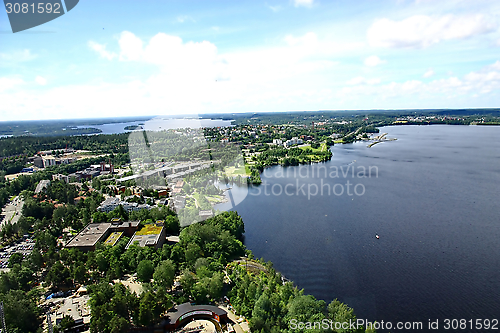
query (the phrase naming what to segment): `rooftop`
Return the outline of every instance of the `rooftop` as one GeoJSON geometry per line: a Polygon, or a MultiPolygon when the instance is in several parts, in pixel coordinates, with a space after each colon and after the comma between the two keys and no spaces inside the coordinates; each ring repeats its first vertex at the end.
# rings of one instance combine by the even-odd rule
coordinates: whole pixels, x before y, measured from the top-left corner
{"type": "Polygon", "coordinates": [[[123,234],[123,232],[112,232],[106,240],[105,240],[104,244],[107,245],[114,246],[121,237],[123,234]]]}
{"type": "Polygon", "coordinates": [[[155,224],[149,224],[147,225],[146,225],[140,230],[136,232],[137,237],[138,236],[147,235],[155,235],[160,234],[163,228],[163,226],[158,226],[155,224]]]}
{"type": "Polygon", "coordinates": [[[90,247],[95,245],[105,234],[111,225],[110,223],[92,223],[88,225],[77,235],[65,246],[68,247],[90,247]]]}
{"type": "Polygon", "coordinates": [[[137,242],[138,246],[142,247],[147,246],[154,246],[158,244],[164,228],[163,224],[161,225],[153,224],[149,224],[144,227],[139,231],[136,232],[130,240],[126,247],[127,249],[133,244],[137,242]]]}

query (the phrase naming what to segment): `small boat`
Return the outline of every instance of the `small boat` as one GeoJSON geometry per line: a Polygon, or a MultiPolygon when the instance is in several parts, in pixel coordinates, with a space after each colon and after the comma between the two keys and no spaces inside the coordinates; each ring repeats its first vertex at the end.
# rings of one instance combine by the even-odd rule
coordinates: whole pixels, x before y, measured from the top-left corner
{"type": "Polygon", "coordinates": [[[380,238],[378,234],[375,235],[375,236],[378,240],[380,238]]]}

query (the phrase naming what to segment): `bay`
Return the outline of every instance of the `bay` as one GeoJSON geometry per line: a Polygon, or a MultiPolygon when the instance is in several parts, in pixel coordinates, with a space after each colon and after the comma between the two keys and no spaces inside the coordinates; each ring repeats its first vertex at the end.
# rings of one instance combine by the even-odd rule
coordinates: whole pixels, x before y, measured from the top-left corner
{"type": "MultiPolygon", "coordinates": [[[[333,146],[333,159],[326,163],[284,168],[280,166],[271,167],[262,174],[263,185],[249,187],[247,198],[234,208],[245,221],[245,243],[257,257],[272,261],[276,269],[308,293],[328,302],[336,298],[354,308],[359,319],[396,322],[422,321],[425,333],[429,320],[440,320],[441,330],[445,319],[499,319],[500,309],[500,127],[434,125],[385,127],[380,130],[397,141],[384,142],[367,149],[366,142],[333,146]],[[335,168],[341,176],[335,178],[335,168]],[[349,180],[351,195],[347,192],[349,180]]],[[[226,203],[218,205],[218,209],[229,209],[226,203]]]]}

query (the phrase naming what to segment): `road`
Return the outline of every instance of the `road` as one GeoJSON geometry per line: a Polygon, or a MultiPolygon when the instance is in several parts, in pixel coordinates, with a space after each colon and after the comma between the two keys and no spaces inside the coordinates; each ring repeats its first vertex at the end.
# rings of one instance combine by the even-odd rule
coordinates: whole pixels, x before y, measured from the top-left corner
{"type": "Polygon", "coordinates": [[[227,306],[223,305],[219,305],[219,307],[223,309],[227,312],[228,316],[229,319],[234,322],[233,328],[234,328],[236,333],[239,333],[250,332],[248,325],[246,321],[242,322],[241,324],[237,322],[236,316],[233,311],[228,308],[227,306]]]}
{"type": "Polygon", "coordinates": [[[6,204],[4,208],[2,210],[2,214],[4,217],[0,222],[0,229],[2,228],[5,223],[9,222],[13,224],[17,223],[22,213],[21,214],[24,203],[23,199],[19,196],[16,196],[10,203],[6,204]]]}

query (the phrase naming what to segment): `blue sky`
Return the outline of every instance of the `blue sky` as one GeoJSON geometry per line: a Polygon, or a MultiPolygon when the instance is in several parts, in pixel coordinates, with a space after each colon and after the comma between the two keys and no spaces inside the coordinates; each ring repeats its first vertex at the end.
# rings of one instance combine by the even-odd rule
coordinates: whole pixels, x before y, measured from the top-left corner
{"type": "Polygon", "coordinates": [[[265,111],[499,107],[500,71],[500,1],[420,0],[355,1],[288,0],[280,1],[102,1],[86,0],[80,2],[73,10],[49,23],[12,35],[6,12],[0,13],[0,120],[79,118],[121,116],[248,112],[265,111]]]}

